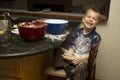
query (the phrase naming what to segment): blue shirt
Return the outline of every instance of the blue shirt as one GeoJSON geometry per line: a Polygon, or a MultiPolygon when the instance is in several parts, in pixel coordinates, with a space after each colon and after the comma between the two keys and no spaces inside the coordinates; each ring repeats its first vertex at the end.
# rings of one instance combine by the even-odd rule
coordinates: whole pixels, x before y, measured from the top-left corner
{"type": "Polygon", "coordinates": [[[91,48],[91,46],[95,44],[100,41],[100,37],[98,33],[94,30],[88,34],[83,34],[83,28],[81,28],[73,32],[70,43],[70,48],[74,49],[76,55],[79,56],[83,55],[88,54],[91,48]]]}

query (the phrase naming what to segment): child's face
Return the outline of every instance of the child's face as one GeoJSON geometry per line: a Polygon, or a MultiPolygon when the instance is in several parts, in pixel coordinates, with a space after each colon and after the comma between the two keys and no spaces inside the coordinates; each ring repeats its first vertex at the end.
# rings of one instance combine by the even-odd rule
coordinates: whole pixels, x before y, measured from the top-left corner
{"type": "Polygon", "coordinates": [[[94,29],[98,23],[99,22],[100,14],[96,12],[94,12],[94,11],[90,9],[91,10],[88,10],[86,14],[83,18],[82,20],[84,27],[88,28],[89,29],[94,29]]]}

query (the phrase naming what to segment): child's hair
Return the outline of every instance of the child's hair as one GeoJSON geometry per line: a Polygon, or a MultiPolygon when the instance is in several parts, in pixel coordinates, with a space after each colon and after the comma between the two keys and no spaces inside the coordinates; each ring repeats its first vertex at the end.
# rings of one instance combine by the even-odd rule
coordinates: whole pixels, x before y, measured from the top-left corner
{"type": "Polygon", "coordinates": [[[101,14],[100,10],[98,8],[92,7],[93,8],[89,8],[86,12],[86,14],[88,10],[92,10],[97,13],[101,14]]]}
{"type": "Polygon", "coordinates": [[[89,8],[92,10],[100,14],[101,14],[100,10],[97,8],[89,8]]]}
{"type": "Polygon", "coordinates": [[[101,19],[101,13],[99,9],[94,7],[90,8],[86,11],[85,15],[87,12],[87,11],[92,10],[100,15],[99,20],[101,19]]]}

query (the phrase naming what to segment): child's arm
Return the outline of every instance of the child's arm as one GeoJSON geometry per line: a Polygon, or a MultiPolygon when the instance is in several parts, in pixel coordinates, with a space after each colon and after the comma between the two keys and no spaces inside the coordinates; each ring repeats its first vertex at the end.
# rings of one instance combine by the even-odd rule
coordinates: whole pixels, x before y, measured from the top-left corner
{"type": "Polygon", "coordinates": [[[74,50],[71,48],[69,48],[69,53],[73,55],[74,54],[74,50]]]}
{"type": "Polygon", "coordinates": [[[88,59],[89,58],[89,54],[88,54],[86,55],[85,55],[81,57],[74,57],[74,59],[72,61],[73,64],[76,65],[80,62],[81,62],[88,59]]]}
{"type": "Polygon", "coordinates": [[[74,54],[73,56],[74,50],[71,48],[68,50],[62,47],[61,46],[61,50],[65,53],[62,55],[64,59],[71,60],[74,58],[74,54]]]}

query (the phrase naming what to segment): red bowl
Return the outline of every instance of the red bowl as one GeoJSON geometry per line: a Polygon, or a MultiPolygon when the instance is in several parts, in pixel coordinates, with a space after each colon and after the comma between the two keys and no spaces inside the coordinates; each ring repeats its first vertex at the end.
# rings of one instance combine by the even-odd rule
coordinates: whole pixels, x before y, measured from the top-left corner
{"type": "Polygon", "coordinates": [[[46,30],[46,26],[48,25],[43,22],[31,21],[33,22],[26,22],[20,23],[18,24],[18,28],[20,36],[25,40],[23,41],[38,41],[44,38],[44,37],[46,30]]]}

